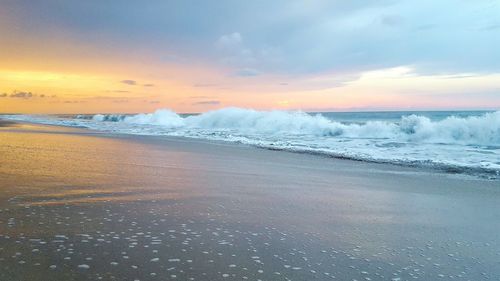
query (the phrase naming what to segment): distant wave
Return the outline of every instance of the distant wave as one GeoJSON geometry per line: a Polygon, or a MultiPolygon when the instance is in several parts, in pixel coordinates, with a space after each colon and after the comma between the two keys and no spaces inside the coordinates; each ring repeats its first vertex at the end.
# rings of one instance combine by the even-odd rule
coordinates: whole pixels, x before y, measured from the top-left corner
{"type": "Polygon", "coordinates": [[[79,115],[78,114],[77,119],[91,119],[95,121],[101,121],[99,122],[105,121],[116,122],[123,121],[127,115],[113,114],[104,115],[102,114],[97,114],[92,117],[93,118],[88,118],[88,117],[83,115],[79,115]]]}
{"type": "Polygon", "coordinates": [[[375,121],[369,121],[363,124],[346,124],[328,119],[319,114],[312,114],[301,112],[275,111],[258,111],[250,109],[234,108],[226,108],[218,110],[211,111],[198,115],[183,117],[168,109],[162,109],[149,114],[128,115],[93,115],[93,121],[102,121],[123,122],[132,124],[155,125],[171,128],[230,129],[242,133],[280,135],[302,135],[359,138],[390,139],[397,141],[457,144],[475,144],[500,146],[500,111],[489,113],[483,115],[463,118],[451,116],[439,121],[432,121],[427,117],[415,115],[403,116],[399,122],[375,121]]]}

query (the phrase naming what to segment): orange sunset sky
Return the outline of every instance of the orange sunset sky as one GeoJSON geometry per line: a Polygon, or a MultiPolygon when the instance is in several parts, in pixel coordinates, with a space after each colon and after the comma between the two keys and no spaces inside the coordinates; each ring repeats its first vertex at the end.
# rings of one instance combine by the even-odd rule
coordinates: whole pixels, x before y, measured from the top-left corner
{"type": "Polygon", "coordinates": [[[326,1],[274,1],[270,3],[263,1],[205,1],[151,1],[146,4],[136,1],[115,2],[111,1],[0,1],[0,113],[55,113],[148,112],[161,108],[169,108],[178,112],[199,112],[231,106],[265,109],[296,109],[312,111],[344,110],[500,109],[500,7],[497,1],[443,1],[437,5],[431,1],[412,2],[384,1],[369,3],[326,1]],[[451,6],[455,8],[444,16],[441,11],[451,6]]]}

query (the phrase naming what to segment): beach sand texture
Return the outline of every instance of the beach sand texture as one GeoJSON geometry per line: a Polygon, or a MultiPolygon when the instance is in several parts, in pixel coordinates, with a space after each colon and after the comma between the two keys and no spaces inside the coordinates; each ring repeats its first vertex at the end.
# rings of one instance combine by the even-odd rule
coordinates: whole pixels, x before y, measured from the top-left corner
{"type": "Polygon", "coordinates": [[[72,128],[0,122],[0,280],[306,280],[500,280],[500,182],[427,170],[335,159],[311,155],[267,150],[238,145],[181,138],[113,135],[72,128]]]}

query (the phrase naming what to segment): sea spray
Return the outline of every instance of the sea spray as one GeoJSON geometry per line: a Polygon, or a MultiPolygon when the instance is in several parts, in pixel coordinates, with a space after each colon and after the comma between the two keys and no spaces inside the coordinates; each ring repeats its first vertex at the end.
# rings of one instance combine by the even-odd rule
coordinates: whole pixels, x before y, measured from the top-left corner
{"type": "Polygon", "coordinates": [[[120,115],[104,115],[98,114],[93,117],[93,121],[108,121],[147,125],[155,125],[174,128],[209,129],[228,129],[237,131],[241,133],[284,135],[304,135],[358,138],[391,139],[395,141],[415,142],[473,144],[500,145],[500,111],[487,113],[481,116],[474,116],[463,118],[451,116],[439,121],[431,121],[428,117],[415,115],[403,116],[398,122],[376,121],[369,121],[363,124],[346,124],[325,118],[320,114],[313,114],[296,111],[259,111],[250,109],[234,108],[225,108],[219,110],[211,111],[197,115],[182,117],[169,109],[162,109],[149,114],[140,114],[128,116],[120,115]]]}

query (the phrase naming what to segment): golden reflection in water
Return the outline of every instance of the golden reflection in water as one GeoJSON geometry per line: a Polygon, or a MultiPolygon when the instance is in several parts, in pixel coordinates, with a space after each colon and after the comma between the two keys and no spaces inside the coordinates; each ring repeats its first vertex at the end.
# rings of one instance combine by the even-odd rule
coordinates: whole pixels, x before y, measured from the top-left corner
{"type": "Polygon", "coordinates": [[[163,163],[165,157],[179,164],[189,161],[189,155],[174,151],[156,150],[139,142],[124,141],[117,138],[107,138],[99,134],[95,137],[94,133],[73,128],[21,124],[13,126],[5,126],[0,129],[0,175],[3,179],[0,184],[3,195],[18,194],[20,204],[48,205],[53,204],[75,204],[117,201],[178,199],[191,196],[189,185],[190,171],[171,165],[167,167],[163,163]]]}

